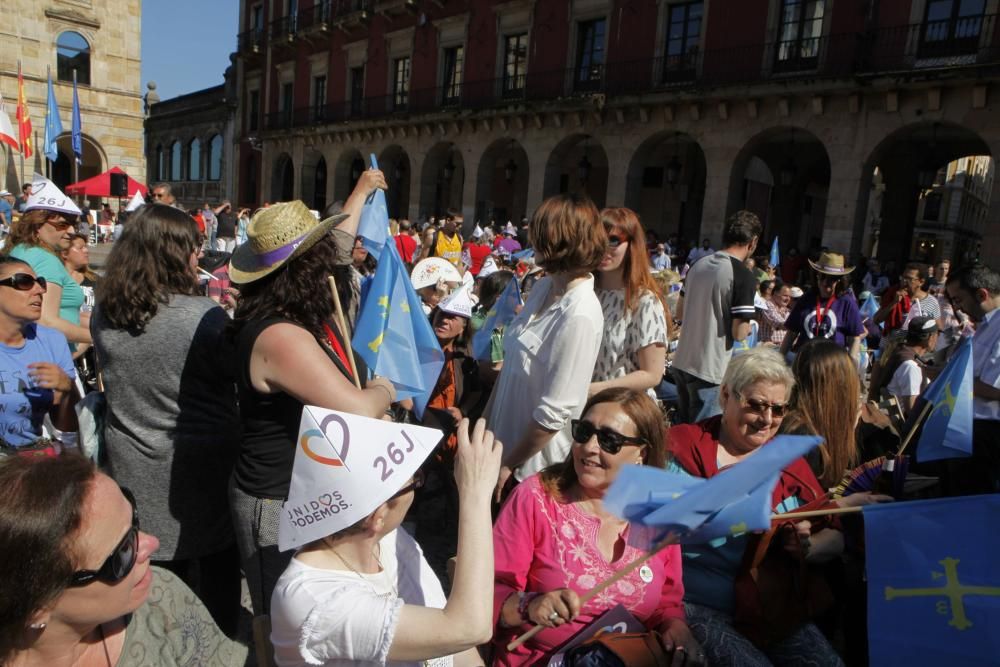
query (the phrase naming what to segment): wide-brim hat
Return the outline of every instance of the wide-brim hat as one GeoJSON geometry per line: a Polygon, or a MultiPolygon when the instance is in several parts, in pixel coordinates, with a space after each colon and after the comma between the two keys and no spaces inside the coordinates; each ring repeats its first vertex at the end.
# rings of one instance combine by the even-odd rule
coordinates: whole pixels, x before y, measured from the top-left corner
{"type": "Polygon", "coordinates": [[[239,284],[247,284],[267,276],[307,250],[326,235],[335,226],[350,215],[341,213],[320,221],[300,200],[288,202],[275,204],[259,211],[253,216],[247,228],[247,241],[238,247],[231,258],[229,272],[231,282],[239,284]]]}
{"type": "Polygon", "coordinates": [[[411,282],[415,290],[434,285],[440,282],[460,284],[462,280],[462,276],[451,262],[439,257],[431,257],[420,261],[414,267],[411,273],[411,282]]]}
{"type": "Polygon", "coordinates": [[[845,257],[841,254],[832,252],[822,252],[816,262],[809,260],[809,265],[816,271],[828,275],[840,276],[849,274],[854,270],[855,266],[845,266],[845,257]]]}

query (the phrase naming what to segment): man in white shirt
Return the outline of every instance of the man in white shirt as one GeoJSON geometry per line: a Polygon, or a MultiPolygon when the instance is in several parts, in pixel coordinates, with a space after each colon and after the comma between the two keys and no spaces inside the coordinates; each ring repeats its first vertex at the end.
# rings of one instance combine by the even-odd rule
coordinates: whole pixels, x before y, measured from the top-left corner
{"type": "Polygon", "coordinates": [[[975,323],[975,333],[973,337],[973,371],[974,453],[966,472],[969,478],[962,480],[963,492],[968,493],[997,492],[1000,488],[1000,274],[985,265],[973,265],[949,276],[946,285],[946,291],[956,308],[966,313],[975,323]]]}
{"type": "Polygon", "coordinates": [[[655,251],[651,259],[653,271],[671,270],[672,266],[670,257],[663,243],[659,243],[656,247],[655,251]]]}
{"type": "Polygon", "coordinates": [[[705,238],[700,248],[695,248],[690,251],[687,259],[687,263],[689,266],[694,264],[699,259],[703,257],[713,255],[716,251],[711,247],[710,238],[705,238]]]}

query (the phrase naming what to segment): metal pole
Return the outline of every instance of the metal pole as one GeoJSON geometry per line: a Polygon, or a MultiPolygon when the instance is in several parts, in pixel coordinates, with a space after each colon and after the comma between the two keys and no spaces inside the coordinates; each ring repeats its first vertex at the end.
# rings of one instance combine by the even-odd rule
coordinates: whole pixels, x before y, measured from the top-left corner
{"type": "MultiPolygon", "coordinates": [[[[79,182],[79,171],[80,161],[82,161],[82,136],[81,139],[81,152],[80,157],[76,155],[73,149],[73,134],[72,127],[75,117],[71,119],[71,152],[73,152],[73,183],[79,182]]],[[[73,72],[74,98],[74,102],[78,104],[77,81],[77,71],[74,67],[73,72]]],[[[81,197],[85,199],[86,195],[85,194],[81,197]]]]}
{"type": "MultiPolygon", "coordinates": [[[[19,185],[23,186],[25,182],[24,173],[24,146],[20,145],[20,161],[21,181],[19,185]]],[[[21,86],[22,78],[21,62],[18,58],[18,108],[20,105],[21,86]]],[[[20,140],[20,130],[21,120],[17,118],[18,122],[18,128],[19,142],[20,140]]]]}

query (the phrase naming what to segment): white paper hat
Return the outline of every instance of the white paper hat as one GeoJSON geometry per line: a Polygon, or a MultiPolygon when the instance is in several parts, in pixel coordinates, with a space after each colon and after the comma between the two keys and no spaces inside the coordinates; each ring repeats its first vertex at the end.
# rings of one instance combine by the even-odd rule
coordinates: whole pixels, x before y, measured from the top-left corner
{"type": "Polygon", "coordinates": [[[450,282],[457,284],[462,283],[462,278],[455,266],[443,258],[431,257],[420,261],[414,267],[411,273],[411,281],[414,289],[418,290],[424,287],[436,285],[439,281],[450,282]]]}
{"type": "Polygon", "coordinates": [[[472,238],[477,239],[481,238],[483,236],[484,232],[481,226],[477,223],[472,233],[472,238]]]}
{"type": "Polygon", "coordinates": [[[477,278],[486,278],[499,270],[493,257],[492,256],[485,258],[477,278]]]}
{"type": "Polygon", "coordinates": [[[438,307],[443,312],[456,315],[467,318],[471,318],[474,304],[470,296],[470,292],[468,287],[463,286],[441,301],[438,307]]]}
{"type": "Polygon", "coordinates": [[[25,211],[38,210],[46,210],[76,216],[81,215],[81,210],[50,180],[38,174],[34,174],[31,189],[25,211]]]}
{"type": "Polygon", "coordinates": [[[128,204],[125,209],[128,212],[132,212],[136,210],[145,205],[145,199],[141,192],[142,191],[137,190],[128,204]]]}
{"type": "Polygon", "coordinates": [[[278,546],[283,551],[299,547],[342,530],[365,518],[406,484],[442,438],[441,431],[420,426],[400,424],[304,405],[288,497],[283,506],[279,521],[278,546]]]}
{"type": "Polygon", "coordinates": [[[503,231],[504,234],[508,234],[516,237],[517,232],[516,229],[509,220],[503,231]]]}

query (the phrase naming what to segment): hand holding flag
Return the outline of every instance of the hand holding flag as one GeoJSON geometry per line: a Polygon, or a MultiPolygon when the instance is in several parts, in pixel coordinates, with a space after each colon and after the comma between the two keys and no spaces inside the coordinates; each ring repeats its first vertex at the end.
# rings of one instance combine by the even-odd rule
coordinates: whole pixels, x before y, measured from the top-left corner
{"type": "MultiPolygon", "coordinates": [[[[357,236],[362,238],[364,246],[376,260],[381,259],[381,254],[388,238],[388,217],[386,200],[384,191],[377,188],[367,198],[360,214],[357,236]]],[[[378,163],[375,155],[371,153],[370,158],[371,168],[378,169],[378,163]]]]}

